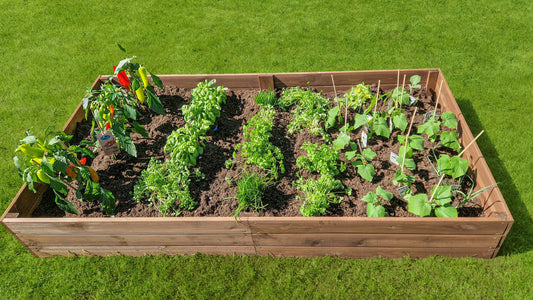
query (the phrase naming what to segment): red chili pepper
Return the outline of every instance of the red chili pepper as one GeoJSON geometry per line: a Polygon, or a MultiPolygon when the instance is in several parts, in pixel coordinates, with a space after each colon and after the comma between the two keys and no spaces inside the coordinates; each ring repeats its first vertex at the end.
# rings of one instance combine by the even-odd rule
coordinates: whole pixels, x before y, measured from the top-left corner
{"type": "Polygon", "coordinates": [[[111,121],[113,119],[114,111],[114,105],[110,105],[110,117],[111,121]]]}
{"type": "Polygon", "coordinates": [[[83,165],[87,164],[86,163],[86,158],[84,157],[80,159],[79,162],[83,165]]]}
{"type": "Polygon", "coordinates": [[[106,130],[109,130],[110,127],[110,123],[108,122],[106,122],[106,130]]]}
{"type": "MultiPolygon", "coordinates": [[[[129,87],[131,83],[125,72],[126,71],[123,71],[119,73],[118,74],[117,76],[119,81],[129,92],[129,87]]],[[[114,71],[116,70],[116,66],[113,66],[114,71]]]]}

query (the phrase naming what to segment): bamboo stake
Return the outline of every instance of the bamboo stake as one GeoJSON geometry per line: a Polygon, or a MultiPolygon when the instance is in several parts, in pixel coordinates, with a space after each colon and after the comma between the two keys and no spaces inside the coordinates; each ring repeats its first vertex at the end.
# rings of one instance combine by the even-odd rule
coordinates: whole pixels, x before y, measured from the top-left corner
{"type": "Polygon", "coordinates": [[[399,87],[400,69],[398,69],[397,79],[396,94],[395,108],[398,108],[398,97],[399,87]]]}
{"type": "Polygon", "coordinates": [[[377,105],[379,97],[380,89],[380,80],[378,80],[378,85],[376,97],[376,103],[375,103],[373,115],[375,115],[376,109],[377,109],[377,105]]]}
{"type": "Polygon", "coordinates": [[[403,99],[404,90],[405,92],[404,85],[405,87],[406,74],[404,74],[402,85],[402,97],[403,99]]]}
{"type": "Polygon", "coordinates": [[[436,104],[435,105],[434,112],[432,117],[434,118],[436,114],[437,106],[439,102],[440,97],[442,89],[443,80],[442,79],[440,84],[439,91],[437,98],[436,104]]]}
{"type": "MultiPolygon", "coordinates": [[[[484,133],[484,130],[482,130],[463,150],[458,156],[460,157],[480,136],[484,133]]],[[[445,175],[446,174],[442,174],[437,185],[434,190],[429,201],[430,202],[432,202],[433,199],[435,194],[438,187],[441,183],[445,175]]]]}
{"type": "MultiPolygon", "coordinates": [[[[335,83],[333,74],[332,73],[331,77],[334,90],[335,94],[335,98],[337,98],[337,92],[335,83]]],[[[339,109],[339,116],[341,116],[342,118],[341,112],[341,108],[340,101],[337,101],[339,109]]]]}
{"type": "Polygon", "coordinates": [[[463,153],[478,139],[484,132],[484,130],[483,130],[466,146],[458,155],[459,157],[462,156],[463,153]]]}
{"type": "Polygon", "coordinates": [[[406,136],[405,143],[404,148],[405,146],[404,154],[402,160],[401,171],[402,173],[404,168],[405,162],[405,158],[407,150],[407,146],[408,140],[410,133],[414,120],[414,118],[417,112],[418,107],[415,107],[415,110],[412,116],[409,128],[406,136]]]}

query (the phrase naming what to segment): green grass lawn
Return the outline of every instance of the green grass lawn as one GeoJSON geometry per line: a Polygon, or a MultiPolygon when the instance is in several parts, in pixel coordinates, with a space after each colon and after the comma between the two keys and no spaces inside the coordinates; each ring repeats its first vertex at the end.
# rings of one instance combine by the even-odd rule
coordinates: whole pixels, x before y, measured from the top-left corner
{"type": "Polygon", "coordinates": [[[60,130],[98,74],[108,74],[123,55],[115,44],[119,43],[157,74],[226,73],[364,70],[408,68],[441,68],[473,132],[486,131],[478,143],[516,221],[497,258],[490,260],[431,257],[426,259],[381,259],[299,258],[188,256],[81,258],[83,257],[35,259],[5,228],[0,228],[0,298],[177,298],[349,298],[360,297],[383,298],[480,298],[521,299],[533,297],[533,189],[530,181],[533,176],[533,127],[530,122],[533,115],[533,4],[529,1],[494,0],[490,1],[277,1],[137,1],[111,3],[98,1],[24,1],[2,0],[0,4],[0,150],[0,211],[4,211],[22,184],[12,161],[13,151],[29,127],[39,136],[47,130],[60,130]]]}

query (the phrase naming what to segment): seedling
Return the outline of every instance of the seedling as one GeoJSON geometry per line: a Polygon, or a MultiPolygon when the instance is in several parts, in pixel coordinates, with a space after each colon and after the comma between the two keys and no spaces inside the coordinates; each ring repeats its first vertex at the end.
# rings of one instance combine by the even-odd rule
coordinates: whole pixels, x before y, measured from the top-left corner
{"type": "Polygon", "coordinates": [[[382,189],[379,185],[376,189],[376,193],[369,192],[360,200],[367,202],[367,217],[384,217],[388,215],[385,210],[385,209],[381,204],[381,200],[389,201],[393,198],[393,194],[389,192],[382,189]]]}
{"type": "Polygon", "coordinates": [[[237,183],[237,199],[239,203],[235,211],[234,212],[234,216],[236,220],[242,211],[251,209],[253,211],[258,211],[263,209],[267,206],[262,202],[262,196],[265,189],[268,185],[270,181],[268,178],[253,171],[246,171],[242,174],[242,178],[237,183]]]}
{"type": "Polygon", "coordinates": [[[372,183],[373,178],[375,174],[375,169],[373,165],[369,163],[377,154],[369,148],[364,148],[363,150],[359,143],[357,144],[351,142],[349,147],[353,150],[345,152],[346,160],[348,161],[352,161],[352,165],[357,166],[357,173],[364,179],[372,183]]]}

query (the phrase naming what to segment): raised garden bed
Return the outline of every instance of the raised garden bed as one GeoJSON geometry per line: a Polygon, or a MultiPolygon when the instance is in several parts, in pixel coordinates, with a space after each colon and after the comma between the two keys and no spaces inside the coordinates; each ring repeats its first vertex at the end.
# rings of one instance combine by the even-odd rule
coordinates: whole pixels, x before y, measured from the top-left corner
{"type": "MultiPolygon", "coordinates": [[[[418,217],[383,217],[377,218],[345,216],[310,217],[278,216],[273,212],[264,216],[241,215],[237,223],[233,217],[202,216],[160,217],[117,217],[113,218],[91,217],[82,218],[66,217],[46,217],[36,218],[33,214],[48,187],[44,185],[36,187],[40,193],[34,194],[24,186],[2,217],[2,223],[11,232],[36,256],[67,255],[71,253],[92,255],[190,254],[196,253],[301,256],[337,255],[345,257],[371,257],[375,256],[394,257],[423,257],[428,255],[494,257],[509,230],[513,220],[498,188],[493,187],[483,193],[476,199],[481,216],[452,218],[418,217]]],[[[389,90],[396,87],[398,72],[394,71],[364,71],[301,73],[199,75],[160,75],[165,87],[182,88],[194,88],[200,81],[216,79],[217,83],[233,90],[254,90],[270,88],[277,89],[298,86],[308,87],[328,93],[333,92],[330,75],[334,75],[337,90],[345,91],[362,82],[374,85],[380,80],[382,90],[389,90]]],[[[420,75],[424,92],[435,99],[441,83],[440,102],[443,111],[453,112],[457,117],[460,143],[465,146],[474,139],[439,69],[419,69],[415,70],[401,70],[401,76],[420,75]]],[[[478,189],[494,184],[494,180],[475,142],[463,155],[469,162],[469,169],[478,189]]],[[[68,134],[73,134],[85,115],[81,103],[63,129],[68,134]]],[[[101,76],[93,85],[94,90],[106,80],[106,76],[101,76]]],[[[360,199],[365,194],[357,194],[360,199]]]]}

